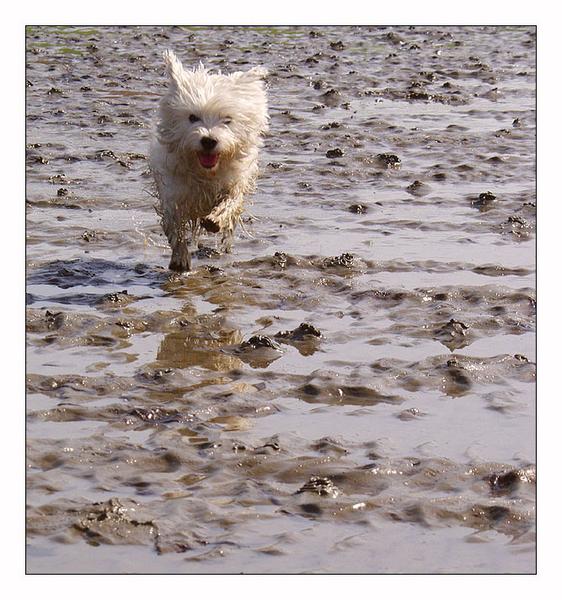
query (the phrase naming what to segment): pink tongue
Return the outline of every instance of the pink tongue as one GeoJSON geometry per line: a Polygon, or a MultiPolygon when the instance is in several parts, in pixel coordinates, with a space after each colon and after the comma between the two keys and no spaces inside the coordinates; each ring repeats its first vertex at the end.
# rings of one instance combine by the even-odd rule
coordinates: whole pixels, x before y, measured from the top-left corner
{"type": "Polygon", "coordinates": [[[208,168],[212,168],[217,163],[218,159],[218,154],[208,153],[200,153],[199,156],[200,163],[203,167],[208,168]]]}

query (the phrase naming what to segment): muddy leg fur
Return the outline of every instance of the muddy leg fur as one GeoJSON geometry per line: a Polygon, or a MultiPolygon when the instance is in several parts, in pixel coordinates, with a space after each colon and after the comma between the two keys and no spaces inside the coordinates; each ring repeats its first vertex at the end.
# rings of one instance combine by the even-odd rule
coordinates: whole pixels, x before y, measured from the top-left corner
{"type": "Polygon", "coordinates": [[[208,231],[215,233],[222,232],[223,236],[223,242],[227,238],[231,236],[243,210],[243,196],[236,196],[231,198],[227,198],[219,203],[211,212],[207,217],[201,220],[201,226],[208,231]]]}
{"type": "Polygon", "coordinates": [[[191,257],[187,242],[185,242],[173,247],[172,250],[172,257],[169,264],[169,269],[173,271],[180,272],[187,272],[191,271],[191,257]]]}
{"type": "Polygon", "coordinates": [[[178,272],[186,272],[191,270],[191,258],[187,235],[187,223],[183,220],[178,223],[175,217],[165,211],[162,217],[162,223],[163,229],[172,250],[172,256],[169,265],[170,270],[178,272]]]}

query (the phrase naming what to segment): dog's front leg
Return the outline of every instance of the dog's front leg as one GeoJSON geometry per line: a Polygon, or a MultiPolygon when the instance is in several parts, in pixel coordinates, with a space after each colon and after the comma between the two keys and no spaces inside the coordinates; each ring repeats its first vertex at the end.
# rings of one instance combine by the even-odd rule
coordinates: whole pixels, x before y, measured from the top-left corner
{"type": "Polygon", "coordinates": [[[243,196],[237,195],[222,200],[211,212],[207,217],[201,220],[201,226],[208,231],[215,233],[221,231],[225,237],[231,235],[243,211],[244,205],[243,196]]]}
{"type": "Polygon", "coordinates": [[[186,272],[191,270],[191,256],[187,241],[180,240],[177,244],[172,246],[172,256],[169,265],[170,270],[178,272],[186,272]]]}
{"type": "Polygon", "coordinates": [[[187,224],[183,219],[179,219],[177,216],[164,211],[162,222],[164,232],[168,239],[172,252],[172,256],[169,265],[169,269],[178,272],[185,272],[191,270],[191,258],[187,236],[187,224]]]}

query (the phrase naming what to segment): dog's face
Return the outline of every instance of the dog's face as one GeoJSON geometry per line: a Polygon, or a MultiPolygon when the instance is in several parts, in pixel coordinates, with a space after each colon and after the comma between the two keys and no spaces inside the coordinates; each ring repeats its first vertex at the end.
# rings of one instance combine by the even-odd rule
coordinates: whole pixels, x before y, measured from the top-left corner
{"type": "Polygon", "coordinates": [[[246,72],[237,72],[230,75],[211,74],[201,66],[193,71],[184,70],[179,60],[170,50],[165,55],[166,66],[170,81],[168,92],[161,102],[158,135],[160,142],[189,162],[190,167],[208,175],[214,175],[222,169],[227,169],[230,162],[239,159],[261,145],[261,136],[267,129],[267,102],[264,81],[266,71],[258,67],[246,72]]]}

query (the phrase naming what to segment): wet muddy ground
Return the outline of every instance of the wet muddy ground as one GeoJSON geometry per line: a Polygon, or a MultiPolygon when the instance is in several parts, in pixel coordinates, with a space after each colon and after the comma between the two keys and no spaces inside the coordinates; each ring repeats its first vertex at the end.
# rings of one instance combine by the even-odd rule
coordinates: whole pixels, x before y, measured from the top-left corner
{"type": "Polygon", "coordinates": [[[27,567],[29,572],[342,573],[534,572],[535,556],[535,28],[334,27],[328,28],[32,27],[27,30],[27,567]],[[218,255],[213,236],[202,239],[190,274],[178,277],[167,272],[170,253],[154,210],[147,161],[150,127],[165,83],[161,55],[165,47],[174,49],[187,66],[203,63],[229,72],[264,64],[269,70],[271,129],[263,152],[260,185],[230,255],[218,255]]]}

